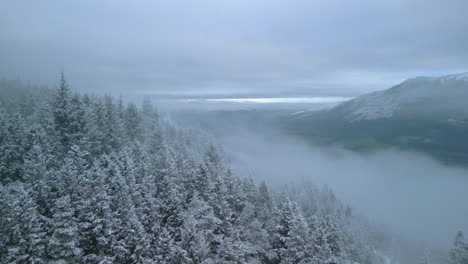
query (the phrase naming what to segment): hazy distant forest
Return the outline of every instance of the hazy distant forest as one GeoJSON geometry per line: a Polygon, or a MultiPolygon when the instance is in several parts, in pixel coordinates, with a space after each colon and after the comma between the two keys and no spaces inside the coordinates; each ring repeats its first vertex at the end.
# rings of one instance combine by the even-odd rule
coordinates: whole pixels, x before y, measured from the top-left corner
{"type": "MultiPolygon", "coordinates": [[[[391,263],[387,254],[390,240],[385,234],[367,224],[348,207],[337,200],[330,189],[315,187],[312,183],[286,187],[282,192],[272,191],[267,184],[232,172],[214,143],[197,136],[197,132],[184,127],[180,128],[159,115],[148,98],[140,106],[109,96],[95,96],[74,94],[63,75],[57,88],[53,89],[27,86],[15,81],[0,81],[0,263],[278,263],[344,264],[349,263],[391,263]]],[[[460,233],[451,254],[454,263],[468,263],[467,248],[460,233]]],[[[421,253],[418,264],[430,263],[429,255],[421,253]]]]}

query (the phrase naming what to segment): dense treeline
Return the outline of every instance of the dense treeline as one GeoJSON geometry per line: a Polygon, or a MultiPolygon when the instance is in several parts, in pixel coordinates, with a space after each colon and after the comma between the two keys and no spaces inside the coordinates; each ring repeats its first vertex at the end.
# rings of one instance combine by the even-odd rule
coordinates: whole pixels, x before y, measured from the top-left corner
{"type": "Polygon", "coordinates": [[[11,82],[1,81],[0,119],[0,262],[5,263],[273,263],[382,263],[374,245],[378,244],[367,230],[356,228],[351,210],[336,200],[330,190],[307,185],[279,194],[273,193],[265,183],[256,184],[252,179],[235,176],[224,163],[217,149],[207,143],[201,159],[192,154],[194,144],[189,132],[185,133],[160,117],[148,99],[140,107],[109,96],[101,97],[73,94],[63,76],[56,90],[26,87],[11,82]]]}

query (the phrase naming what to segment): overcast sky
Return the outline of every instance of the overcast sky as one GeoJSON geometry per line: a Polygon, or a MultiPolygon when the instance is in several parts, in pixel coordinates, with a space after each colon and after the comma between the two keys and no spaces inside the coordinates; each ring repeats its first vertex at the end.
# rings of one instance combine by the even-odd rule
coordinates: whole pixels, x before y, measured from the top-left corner
{"type": "Polygon", "coordinates": [[[35,83],[51,85],[57,82],[60,71],[64,70],[73,88],[88,91],[147,93],[188,97],[207,96],[223,97],[228,96],[352,96],[374,90],[387,88],[409,77],[468,71],[468,0],[364,0],[358,1],[340,0],[249,0],[145,1],[95,0],[63,1],[5,0],[0,2],[0,77],[25,79],[35,83]]]}

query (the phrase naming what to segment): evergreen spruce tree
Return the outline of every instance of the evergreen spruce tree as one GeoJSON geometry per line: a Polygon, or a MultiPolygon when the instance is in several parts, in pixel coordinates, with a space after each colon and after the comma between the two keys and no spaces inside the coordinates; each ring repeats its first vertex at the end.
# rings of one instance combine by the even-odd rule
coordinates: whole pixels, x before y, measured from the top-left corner
{"type": "Polygon", "coordinates": [[[455,237],[453,247],[450,253],[450,258],[452,263],[455,264],[468,264],[468,246],[465,242],[464,240],[464,236],[463,232],[459,231],[455,237]]]}
{"type": "Polygon", "coordinates": [[[230,168],[226,173],[222,175],[226,190],[226,200],[231,211],[232,215],[232,221],[236,221],[244,206],[242,194],[242,190],[241,181],[238,177],[234,176],[230,168]]]}
{"type": "Polygon", "coordinates": [[[422,256],[418,258],[417,264],[431,264],[430,257],[430,253],[427,247],[424,247],[422,256]]]}
{"type": "Polygon", "coordinates": [[[70,146],[82,144],[82,140],[83,140],[86,133],[85,128],[86,130],[85,115],[85,111],[83,108],[83,104],[79,95],[75,95],[71,97],[69,108],[70,106],[69,113],[69,123],[67,131],[68,135],[69,144],[70,146]]]}
{"type": "Polygon", "coordinates": [[[125,110],[124,117],[124,125],[126,134],[129,141],[132,142],[137,140],[141,140],[143,134],[142,121],[141,116],[135,104],[131,103],[130,102],[125,110]]]}
{"type": "Polygon", "coordinates": [[[77,223],[74,216],[74,212],[69,195],[56,199],[52,221],[52,235],[48,242],[47,252],[51,259],[51,263],[79,263],[82,252],[82,250],[79,246],[79,237],[77,223]]]}
{"type": "Polygon", "coordinates": [[[52,109],[53,113],[55,129],[58,135],[59,139],[58,151],[62,152],[67,151],[71,144],[72,139],[70,137],[70,128],[72,121],[71,114],[71,94],[69,86],[65,78],[63,73],[62,73],[59,85],[57,91],[56,91],[52,109]]]}
{"type": "Polygon", "coordinates": [[[214,236],[214,229],[216,228],[218,220],[214,215],[211,207],[207,203],[200,199],[196,192],[188,205],[188,210],[184,212],[182,216],[183,222],[181,229],[181,246],[186,253],[189,263],[198,264],[203,263],[208,259],[212,258],[210,251],[210,242],[214,236]]]}
{"type": "Polygon", "coordinates": [[[106,140],[105,144],[107,148],[105,153],[109,153],[113,150],[118,150],[121,146],[121,140],[123,136],[121,120],[118,114],[117,106],[116,106],[112,97],[110,96],[104,96],[104,115],[103,126],[102,130],[104,131],[104,137],[106,140]]]}
{"type": "Polygon", "coordinates": [[[273,247],[276,256],[273,263],[307,263],[311,261],[313,252],[311,250],[308,246],[308,237],[307,239],[308,230],[304,220],[298,210],[295,203],[291,201],[286,197],[280,208],[278,213],[277,228],[274,236],[273,247]]]}
{"type": "Polygon", "coordinates": [[[46,263],[46,259],[45,250],[47,242],[47,231],[46,220],[38,213],[36,205],[30,194],[30,192],[24,188],[22,184],[18,184],[12,188],[9,194],[14,200],[12,201],[10,214],[11,220],[9,227],[10,237],[11,240],[6,245],[8,252],[6,259],[11,263],[46,263]]]}
{"type": "Polygon", "coordinates": [[[151,98],[149,96],[145,96],[142,103],[142,113],[147,116],[150,116],[154,114],[154,108],[152,104],[151,98]]]}
{"type": "Polygon", "coordinates": [[[80,236],[80,247],[83,252],[81,260],[82,263],[103,263],[113,260],[111,244],[113,240],[112,227],[110,223],[112,220],[110,209],[110,198],[105,188],[105,173],[97,162],[90,170],[85,172],[84,179],[79,190],[84,194],[77,209],[78,213],[78,228],[80,236]]]}
{"type": "Polygon", "coordinates": [[[266,263],[268,259],[272,259],[275,257],[273,255],[269,254],[269,250],[271,247],[269,239],[269,235],[266,229],[262,225],[261,221],[257,218],[257,214],[256,207],[252,203],[246,202],[239,217],[238,221],[240,237],[246,247],[246,251],[245,253],[247,258],[264,260],[266,263]]]}
{"type": "Polygon", "coordinates": [[[25,132],[25,126],[23,118],[18,113],[14,114],[11,114],[0,111],[0,183],[4,183],[17,180],[22,180],[23,159],[26,152],[26,142],[23,141],[26,139],[25,132]]]}

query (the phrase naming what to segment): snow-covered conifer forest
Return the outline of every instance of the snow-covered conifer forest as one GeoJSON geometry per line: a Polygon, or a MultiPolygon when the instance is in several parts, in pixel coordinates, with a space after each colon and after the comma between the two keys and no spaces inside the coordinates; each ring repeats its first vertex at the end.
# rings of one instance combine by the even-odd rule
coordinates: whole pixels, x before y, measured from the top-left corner
{"type": "MultiPolygon", "coordinates": [[[[27,86],[14,81],[1,81],[0,88],[0,263],[268,263],[306,263],[319,264],[372,263],[393,263],[391,257],[384,254],[388,238],[354,214],[353,210],[337,200],[330,189],[316,187],[312,184],[302,184],[274,192],[266,182],[257,182],[246,175],[238,175],[229,168],[213,142],[202,142],[182,127],[176,126],[159,114],[148,99],[141,104],[125,103],[121,98],[75,94],[63,76],[58,86],[52,89],[27,86]]],[[[462,234],[458,234],[452,256],[460,263],[466,263],[466,248],[462,234]]]]}

